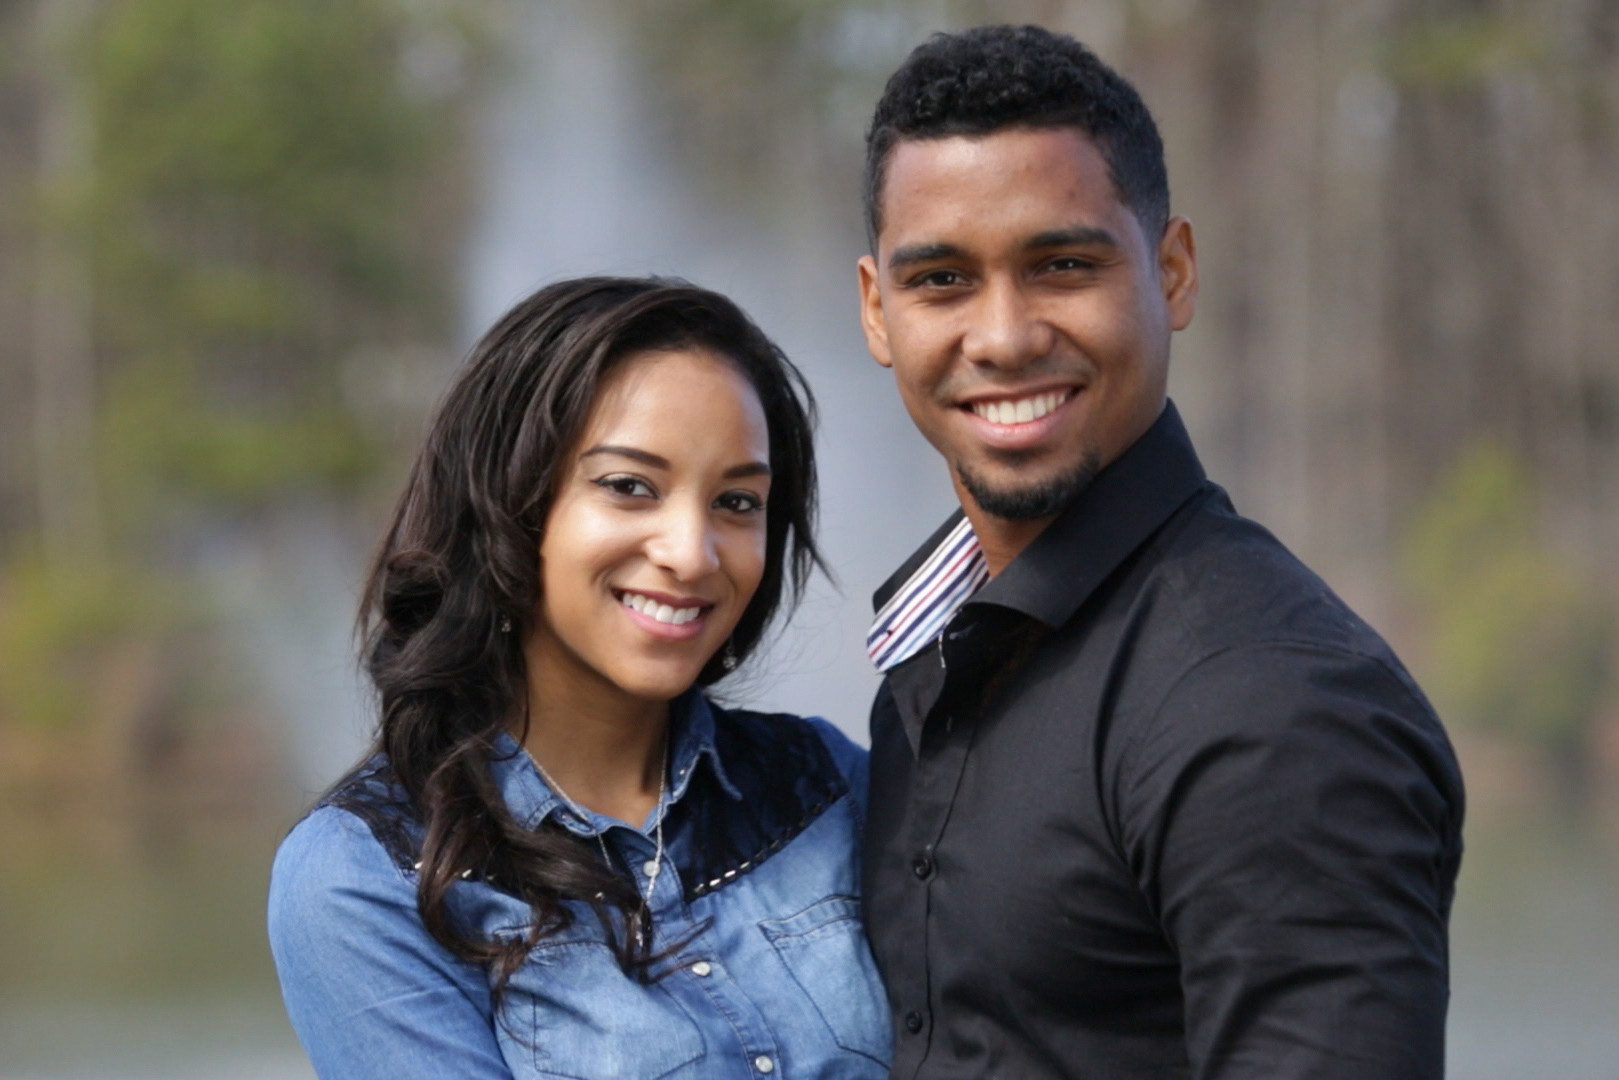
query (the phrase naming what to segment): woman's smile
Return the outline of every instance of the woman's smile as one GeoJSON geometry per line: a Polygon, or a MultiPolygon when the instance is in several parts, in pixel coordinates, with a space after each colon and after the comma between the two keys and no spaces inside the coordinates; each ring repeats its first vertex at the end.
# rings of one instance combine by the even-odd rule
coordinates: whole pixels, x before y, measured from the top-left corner
{"type": "Polygon", "coordinates": [[[673,640],[685,640],[698,636],[702,629],[701,622],[714,605],[699,599],[672,597],[665,594],[627,590],[614,590],[615,595],[634,623],[653,635],[673,640]]]}

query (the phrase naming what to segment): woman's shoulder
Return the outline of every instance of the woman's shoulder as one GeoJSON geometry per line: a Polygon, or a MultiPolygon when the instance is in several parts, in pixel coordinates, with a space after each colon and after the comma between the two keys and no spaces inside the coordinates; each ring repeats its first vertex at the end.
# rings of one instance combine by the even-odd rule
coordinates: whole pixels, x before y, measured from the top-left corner
{"type": "Polygon", "coordinates": [[[271,872],[270,913],[273,924],[279,913],[306,917],[310,910],[364,897],[376,900],[414,897],[414,885],[409,876],[419,849],[419,824],[407,798],[392,782],[384,760],[376,757],[339,780],[290,830],[277,849],[271,872]]]}
{"type": "Polygon", "coordinates": [[[769,713],[710,704],[715,720],[715,749],[728,771],[743,770],[762,773],[761,779],[773,782],[785,775],[797,778],[840,778],[845,784],[864,774],[866,751],[825,718],[787,713],[769,713]]]}

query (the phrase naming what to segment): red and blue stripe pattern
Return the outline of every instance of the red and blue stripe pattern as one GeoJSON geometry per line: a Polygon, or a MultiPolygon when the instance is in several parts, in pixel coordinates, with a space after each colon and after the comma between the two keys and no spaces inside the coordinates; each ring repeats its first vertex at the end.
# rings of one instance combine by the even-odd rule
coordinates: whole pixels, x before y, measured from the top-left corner
{"type": "Polygon", "coordinates": [[[878,671],[885,672],[917,653],[939,635],[952,616],[989,578],[989,569],[969,520],[964,517],[878,613],[867,639],[868,654],[878,671]]]}

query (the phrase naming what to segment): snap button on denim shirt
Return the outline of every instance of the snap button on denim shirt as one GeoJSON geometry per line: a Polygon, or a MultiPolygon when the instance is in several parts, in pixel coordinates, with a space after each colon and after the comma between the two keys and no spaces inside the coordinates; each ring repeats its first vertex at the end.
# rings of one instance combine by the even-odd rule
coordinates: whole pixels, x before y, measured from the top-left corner
{"type": "MultiPolygon", "coordinates": [[[[512,815],[533,827],[550,816],[590,842],[601,833],[617,865],[646,892],[656,816],[664,812],[665,861],[649,900],[660,948],[690,938],[649,986],[622,972],[590,910],[580,904],[572,927],[542,941],[506,986],[497,1016],[486,971],[455,959],[426,933],[416,907],[413,851],[417,829],[377,761],[360,771],[294,828],[277,854],[270,891],[269,932],[289,1017],[321,1077],[610,1080],[887,1077],[892,1042],[888,1010],[859,919],[857,840],[864,812],[866,754],[824,720],[718,710],[694,691],[671,706],[671,783],[664,805],[639,829],[593,813],[582,820],[551,791],[514,740],[504,739],[489,767],[512,815]],[[352,812],[356,797],[397,808],[394,814],[352,812]]],[[[451,888],[452,912],[485,935],[520,935],[529,923],[528,907],[493,884],[473,878],[451,888]]]]}

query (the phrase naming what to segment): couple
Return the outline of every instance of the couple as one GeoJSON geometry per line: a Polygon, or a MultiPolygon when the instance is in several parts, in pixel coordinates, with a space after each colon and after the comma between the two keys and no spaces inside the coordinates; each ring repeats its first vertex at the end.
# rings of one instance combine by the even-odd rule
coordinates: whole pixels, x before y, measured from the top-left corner
{"type": "Polygon", "coordinates": [[[478,345],[441,406],[370,575],[362,606],[367,664],[382,706],[375,753],[293,830],[277,856],[271,893],[270,934],[291,1018],[322,1077],[833,1077],[1441,1077],[1447,992],[1446,924],[1460,852],[1461,781],[1438,720],[1385,644],[1205,477],[1165,389],[1170,335],[1191,321],[1197,281],[1190,224],[1170,214],[1160,138],[1135,90],[1069,37],[1000,26],[932,38],[890,80],[867,135],[866,207],[873,249],[859,264],[865,336],[919,428],[946,460],[962,506],[879,591],[870,654],[886,676],[872,711],[870,758],[826,722],[720,708],[702,690],[744,661],[816,563],[810,395],[789,362],[732,303],[672,282],[597,278],[552,284],[516,307],[478,345]]]}

